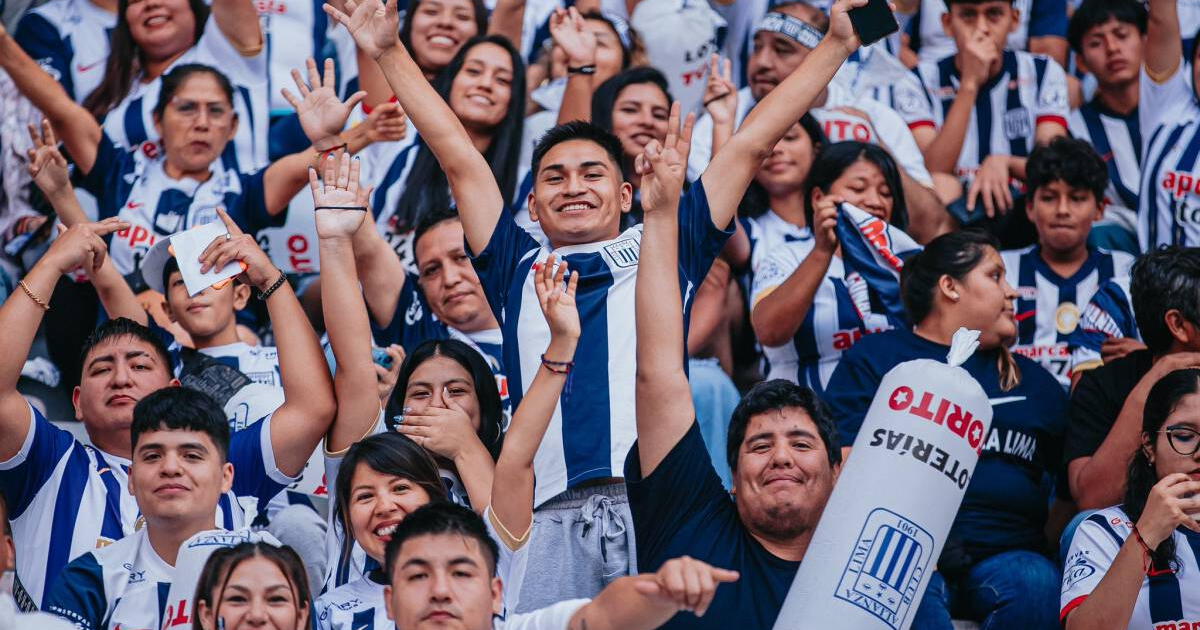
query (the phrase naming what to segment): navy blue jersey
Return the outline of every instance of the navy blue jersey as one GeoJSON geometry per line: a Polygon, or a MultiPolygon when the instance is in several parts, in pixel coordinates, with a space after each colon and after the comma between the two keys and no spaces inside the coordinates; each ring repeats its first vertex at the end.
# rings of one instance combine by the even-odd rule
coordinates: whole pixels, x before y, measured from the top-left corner
{"type": "MultiPolygon", "coordinates": [[[[1067,398],[1059,382],[1037,363],[1019,355],[1014,356],[1021,373],[1020,383],[1010,391],[1002,391],[999,386],[998,351],[979,351],[962,365],[980,384],[992,402],[993,420],[978,463],[946,545],[961,545],[976,560],[1003,551],[1016,549],[1043,550],[1048,501],[1047,476],[1060,472],[1062,447],[1067,424],[1067,398]]],[[[842,445],[852,445],[884,374],[900,363],[921,358],[945,361],[950,347],[923,339],[909,330],[896,330],[866,336],[844,354],[829,383],[824,397],[837,421],[842,445]]],[[[1060,489],[1065,487],[1065,475],[1058,475],[1060,489]]]]}
{"type": "Polygon", "coordinates": [[[668,560],[686,555],[718,567],[740,571],[738,581],[719,586],[706,614],[699,619],[689,612],[680,612],[661,628],[667,629],[771,628],[801,563],[782,559],[772,554],[750,534],[742,523],[733,499],[725,490],[713,467],[698,425],[694,421],[690,429],[649,476],[642,478],[636,443],[626,459],[625,475],[637,543],[637,563],[642,572],[655,572],[668,560]]]}

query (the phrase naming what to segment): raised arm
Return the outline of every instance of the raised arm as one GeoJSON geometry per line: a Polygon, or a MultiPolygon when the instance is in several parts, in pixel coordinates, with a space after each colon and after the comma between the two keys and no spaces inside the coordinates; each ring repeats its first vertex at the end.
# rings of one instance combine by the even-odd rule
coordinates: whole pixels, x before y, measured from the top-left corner
{"type": "Polygon", "coordinates": [[[525,543],[532,524],[535,485],[534,459],[570,375],[575,351],[581,330],[575,297],[578,280],[578,271],[566,276],[568,266],[565,260],[558,262],[553,255],[544,262],[535,266],[535,287],[541,309],[551,331],[551,340],[543,356],[543,362],[514,414],[495,468],[491,498],[491,515],[498,523],[505,544],[514,550],[525,543]]]}
{"type": "Polygon", "coordinates": [[[102,138],[102,131],[98,122],[82,107],[75,102],[62,86],[22,49],[0,23],[0,66],[12,79],[19,91],[51,121],[62,137],[73,160],[84,173],[90,172],[95,162],[97,147],[102,138]]]}
{"type": "Polygon", "coordinates": [[[385,5],[380,0],[346,1],[348,15],[327,4],[323,8],[332,18],[345,25],[362,51],[377,62],[393,92],[445,171],[458,206],[468,244],[477,253],[485,248],[506,205],[505,201],[485,159],[474,147],[465,129],[449,106],[430,85],[413,59],[399,42],[397,0],[391,0],[385,5]]]}
{"type": "Polygon", "coordinates": [[[635,295],[637,345],[635,398],[638,434],[638,450],[642,475],[649,476],[690,428],[696,417],[690,388],[684,368],[685,346],[678,254],[679,240],[678,210],[679,198],[686,173],[686,149],[680,154],[677,133],[678,103],[673,109],[664,149],[657,141],[648,142],[644,154],[635,159],[635,167],[642,178],[642,201],[644,212],[644,224],[635,295]]]}
{"type": "Polygon", "coordinates": [[[733,135],[736,124],[736,114],[738,102],[737,88],[732,80],[732,64],[730,59],[723,59],[714,53],[711,57],[703,104],[712,121],[711,154],[717,154],[733,135]]]}
{"type": "Polygon", "coordinates": [[[667,561],[656,573],[619,578],[608,586],[588,604],[576,612],[568,626],[569,630],[648,630],[660,627],[681,611],[691,612],[698,618],[705,614],[720,584],[736,581],[739,577],[739,572],[713,567],[699,560],[685,556],[667,561]]]}
{"type": "Polygon", "coordinates": [[[1151,79],[1160,83],[1173,75],[1183,62],[1182,37],[1177,4],[1176,0],[1150,0],[1145,52],[1145,69],[1151,79]]]}
{"type": "Polygon", "coordinates": [[[550,19],[549,26],[554,43],[562,50],[567,59],[568,77],[557,120],[559,124],[575,120],[592,121],[591,102],[593,94],[598,85],[594,73],[570,72],[571,68],[594,67],[597,43],[595,34],[587,28],[586,22],[575,6],[568,9],[557,9],[550,19]]]}
{"type": "Polygon", "coordinates": [[[711,210],[713,224],[722,228],[728,226],[745,191],[762,162],[788,130],[814,103],[846,59],[859,47],[860,43],[847,15],[849,9],[867,5],[867,0],[837,0],[830,10],[830,28],[823,40],[808,55],[797,69],[758,104],[751,111],[732,138],[713,157],[702,177],[711,210]]]}
{"type": "Polygon", "coordinates": [[[285,401],[273,414],[270,427],[272,448],[279,471],[289,476],[299,475],[314,450],[328,431],[335,415],[336,405],[330,374],[318,339],[289,283],[258,245],[253,236],[243,233],[224,210],[217,210],[228,231],[228,235],[215,239],[200,256],[201,272],[218,269],[233,261],[241,261],[246,267],[238,279],[263,294],[269,292],[264,300],[275,335],[285,401]]]}
{"type": "Polygon", "coordinates": [[[249,0],[213,0],[211,7],[212,16],[221,32],[241,55],[249,57],[259,54],[263,49],[265,43],[257,11],[253,2],[249,0]]]}
{"type": "Polygon", "coordinates": [[[0,355],[7,358],[0,362],[0,461],[11,459],[19,450],[28,434],[31,418],[27,404],[17,389],[24,361],[28,354],[59,278],[81,266],[93,272],[105,262],[106,247],[102,237],[122,229],[128,229],[130,225],[113,217],[100,222],[77,225],[59,236],[37,263],[23,278],[18,289],[11,294],[0,309],[0,355]]]}
{"type": "MultiPolygon", "coordinates": [[[[49,120],[43,120],[41,130],[33,125],[28,126],[34,148],[28,151],[30,175],[56,213],[63,226],[68,228],[89,222],[69,180],[66,160],[57,148],[57,141],[49,120]]],[[[91,281],[106,312],[110,318],[125,317],[146,326],[149,322],[149,317],[128,284],[108,258],[90,277],[91,281]]]]}
{"type": "Polygon", "coordinates": [[[274,215],[281,213],[308,182],[309,167],[323,168],[319,161],[320,153],[347,146],[341,135],[349,116],[356,104],[367,95],[362,91],[356,92],[343,103],[338,97],[334,61],[330,57],[325,60],[323,77],[317,70],[315,61],[311,57],[307,61],[308,82],[303,81],[298,70],[293,69],[292,76],[300,95],[299,99],[285,88],[281,90],[283,96],[297,111],[302,129],[313,144],[311,148],[284,157],[268,166],[264,178],[265,202],[268,213],[274,215]]]}
{"type": "Polygon", "coordinates": [[[961,80],[953,102],[944,119],[942,127],[923,150],[927,166],[930,171],[957,175],[957,166],[976,99],[982,87],[988,79],[991,66],[1001,54],[994,44],[984,33],[978,32],[971,37],[962,51],[963,66],[961,70],[961,80]]]}
{"type": "Polygon", "coordinates": [[[527,2],[523,0],[497,0],[489,18],[488,34],[499,34],[508,38],[517,50],[521,50],[522,44],[524,21],[527,2]]]}

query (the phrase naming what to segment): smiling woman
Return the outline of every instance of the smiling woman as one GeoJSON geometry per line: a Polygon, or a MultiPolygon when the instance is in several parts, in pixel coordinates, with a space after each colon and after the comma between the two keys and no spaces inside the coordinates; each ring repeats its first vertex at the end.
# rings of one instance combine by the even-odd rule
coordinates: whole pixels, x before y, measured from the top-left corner
{"type": "Polygon", "coordinates": [[[634,160],[651,140],[664,141],[667,135],[669,113],[673,102],[666,77],[657,69],[650,67],[638,67],[624,71],[601,84],[593,95],[591,109],[593,122],[598,126],[614,134],[620,140],[623,156],[621,164],[625,179],[636,187],[640,187],[640,178],[633,167],[634,160]]]}

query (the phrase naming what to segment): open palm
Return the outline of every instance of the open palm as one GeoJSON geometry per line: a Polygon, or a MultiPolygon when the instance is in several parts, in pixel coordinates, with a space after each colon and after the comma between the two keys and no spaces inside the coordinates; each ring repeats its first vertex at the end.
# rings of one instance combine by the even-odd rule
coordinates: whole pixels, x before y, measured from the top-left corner
{"type": "Polygon", "coordinates": [[[316,142],[324,138],[336,135],[342,131],[351,112],[357,103],[366,96],[366,92],[360,91],[352,95],[344,102],[337,97],[337,85],[333,59],[325,59],[324,78],[319,74],[314,60],[310,57],[307,61],[308,82],[304,82],[298,70],[292,69],[292,75],[301,98],[298,98],[285,88],[281,91],[283,96],[298,112],[300,125],[310,140],[316,142]]]}
{"type": "Polygon", "coordinates": [[[567,277],[568,265],[565,260],[559,260],[552,254],[546,261],[535,267],[535,279],[534,284],[539,303],[553,336],[568,339],[578,339],[581,333],[581,327],[575,297],[579,276],[578,272],[573,272],[567,277]]]}
{"type": "Polygon", "coordinates": [[[561,47],[569,59],[577,63],[590,63],[594,62],[597,43],[595,34],[587,28],[585,20],[574,6],[566,10],[559,9],[550,17],[550,32],[554,42],[561,47]]]}
{"type": "Polygon", "coordinates": [[[322,179],[318,180],[316,171],[309,169],[310,185],[314,200],[316,229],[320,238],[350,237],[357,231],[367,216],[367,206],[370,190],[359,186],[360,160],[351,160],[348,154],[342,153],[340,159],[332,157],[324,160],[324,173],[322,179]]]}
{"type": "Polygon", "coordinates": [[[345,9],[349,14],[327,4],[322,6],[329,16],[346,27],[360,50],[372,58],[377,59],[385,52],[399,44],[399,18],[396,0],[392,0],[386,4],[380,0],[346,0],[345,9]]]}

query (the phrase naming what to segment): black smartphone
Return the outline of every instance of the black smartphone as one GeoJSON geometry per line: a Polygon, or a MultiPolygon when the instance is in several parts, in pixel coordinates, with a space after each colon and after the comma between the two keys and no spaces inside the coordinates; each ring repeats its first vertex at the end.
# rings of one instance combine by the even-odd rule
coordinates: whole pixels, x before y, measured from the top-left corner
{"type": "Polygon", "coordinates": [[[886,0],[869,0],[866,6],[851,9],[848,13],[854,28],[860,38],[862,46],[867,46],[897,31],[899,26],[886,0]]]}

